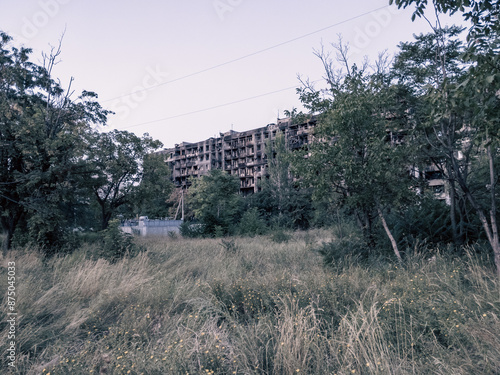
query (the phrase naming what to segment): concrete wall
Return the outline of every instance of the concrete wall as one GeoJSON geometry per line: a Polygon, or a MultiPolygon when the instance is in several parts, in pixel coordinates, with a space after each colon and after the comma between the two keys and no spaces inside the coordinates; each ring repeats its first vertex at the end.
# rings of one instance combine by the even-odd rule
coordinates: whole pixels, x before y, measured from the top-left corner
{"type": "Polygon", "coordinates": [[[167,236],[172,233],[180,234],[180,225],[182,224],[182,220],[140,220],[137,225],[125,225],[120,228],[126,233],[135,234],[139,233],[140,236],[167,236]]]}

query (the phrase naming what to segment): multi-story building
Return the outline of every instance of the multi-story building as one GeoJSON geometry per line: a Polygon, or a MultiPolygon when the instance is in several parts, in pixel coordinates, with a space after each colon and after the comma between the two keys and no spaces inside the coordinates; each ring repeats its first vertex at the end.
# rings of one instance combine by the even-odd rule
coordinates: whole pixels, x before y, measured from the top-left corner
{"type": "Polygon", "coordinates": [[[193,178],[207,174],[211,169],[221,169],[232,175],[237,175],[240,180],[240,191],[244,194],[260,191],[260,182],[266,175],[268,154],[266,148],[271,145],[277,134],[282,133],[289,149],[293,150],[301,147],[310,142],[312,138],[312,130],[316,123],[314,118],[305,123],[295,124],[288,118],[285,119],[278,119],[277,124],[268,124],[267,126],[243,132],[229,131],[200,142],[176,144],[174,148],[163,150],[172,173],[172,179],[177,187],[188,187],[191,183],[193,178]]]}
{"type": "MultiPolygon", "coordinates": [[[[194,178],[208,174],[210,170],[215,169],[223,170],[230,174],[238,176],[240,183],[240,192],[246,195],[260,190],[262,179],[266,178],[267,173],[268,157],[273,154],[268,148],[279,133],[283,134],[288,149],[292,150],[300,148],[310,143],[313,139],[313,130],[316,125],[316,117],[306,122],[297,124],[292,122],[289,118],[278,119],[277,124],[269,124],[264,127],[241,132],[231,130],[220,134],[220,136],[193,143],[184,142],[172,148],[161,151],[165,155],[172,174],[172,179],[176,187],[186,188],[190,186],[194,178]]],[[[428,184],[428,188],[433,191],[437,199],[446,200],[449,204],[449,195],[447,189],[447,184],[440,169],[431,163],[422,171],[413,170],[417,179],[421,173],[428,184]]],[[[388,139],[395,144],[399,143],[404,135],[400,132],[388,134],[388,139]]]]}

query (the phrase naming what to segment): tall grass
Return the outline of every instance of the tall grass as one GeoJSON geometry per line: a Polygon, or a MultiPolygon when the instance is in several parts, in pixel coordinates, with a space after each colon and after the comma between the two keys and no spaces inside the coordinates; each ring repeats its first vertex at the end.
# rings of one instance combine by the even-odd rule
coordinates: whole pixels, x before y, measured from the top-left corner
{"type": "MultiPolygon", "coordinates": [[[[416,254],[403,265],[378,258],[371,261],[356,262],[354,258],[335,267],[327,266],[318,250],[325,238],[332,239],[332,234],[325,230],[293,233],[287,242],[275,242],[270,235],[252,238],[212,239],[148,239],[140,242],[147,251],[132,259],[124,259],[115,263],[91,258],[92,248],[82,248],[73,254],[46,260],[33,250],[21,249],[8,253],[1,261],[2,280],[6,283],[6,267],[8,261],[16,261],[19,322],[16,339],[19,352],[15,374],[368,374],[497,374],[500,368],[500,287],[490,264],[469,251],[466,257],[456,258],[438,253],[433,259],[416,254]]],[[[1,303],[0,350],[4,354],[7,348],[6,301],[1,303]]],[[[8,369],[5,354],[0,360],[2,369],[8,369]]]]}

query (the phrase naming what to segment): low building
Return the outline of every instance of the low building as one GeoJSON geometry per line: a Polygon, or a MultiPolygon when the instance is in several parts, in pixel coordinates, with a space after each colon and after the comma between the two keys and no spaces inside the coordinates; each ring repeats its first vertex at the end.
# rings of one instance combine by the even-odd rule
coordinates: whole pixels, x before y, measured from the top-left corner
{"type": "Polygon", "coordinates": [[[140,217],[138,221],[128,220],[120,225],[121,230],[126,233],[145,237],[148,236],[157,236],[162,237],[172,235],[176,235],[180,234],[180,227],[184,220],[151,220],[144,216],[140,217]]]}

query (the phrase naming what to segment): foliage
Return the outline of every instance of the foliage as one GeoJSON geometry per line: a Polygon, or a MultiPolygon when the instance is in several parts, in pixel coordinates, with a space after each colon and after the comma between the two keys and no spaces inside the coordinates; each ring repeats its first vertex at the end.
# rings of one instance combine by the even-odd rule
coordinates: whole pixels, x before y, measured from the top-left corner
{"type": "Polygon", "coordinates": [[[237,232],[241,235],[246,235],[250,236],[261,235],[265,233],[267,229],[266,224],[261,215],[256,207],[253,207],[244,212],[239,222],[237,232]]]}
{"type": "MultiPolygon", "coordinates": [[[[316,139],[308,148],[294,157],[294,165],[296,172],[308,186],[314,187],[316,198],[333,201],[336,205],[353,214],[362,228],[366,243],[372,247],[375,243],[373,228],[375,218],[379,217],[393,246],[396,255],[400,257],[397,245],[384,219],[388,212],[398,210],[417,198],[411,189],[413,182],[409,169],[413,159],[413,150],[405,139],[409,134],[409,127],[405,102],[400,99],[400,93],[397,87],[392,86],[388,75],[382,71],[369,74],[353,65],[348,73],[333,80],[329,81],[331,98],[323,99],[318,108],[324,110],[318,118],[315,135],[316,139]]],[[[328,76],[334,76],[334,71],[327,71],[328,76]]],[[[326,64],[328,57],[320,56],[326,64]]],[[[308,104],[312,108],[317,104],[313,102],[308,104]]],[[[311,100],[303,95],[301,100],[311,100]]]]}
{"type": "Polygon", "coordinates": [[[436,245],[440,243],[444,244],[453,242],[453,237],[451,231],[450,221],[448,213],[449,209],[445,202],[436,201],[433,196],[424,196],[418,204],[406,208],[403,217],[399,217],[394,220],[394,225],[395,231],[400,239],[408,248],[412,248],[417,242],[428,242],[436,245]]]}
{"type": "MultiPolygon", "coordinates": [[[[30,61],[31,49],[12,47],[10,36],[0,32],[0,217],[2,228],[6,233],[4,249],[8,248],[14,243],[18,245],[29,243],[36,245],[48,254],[58,253],[73,246],[74,231],[82,229],[95,229],[95,217],[100,216],[101,228],[105,229],[113,215],[126,204],[132,206],[136,201],[141,207],[137,209],[152,210],[143,200],[153,197],[163,203],[170,193],[171,185],[166,178],[169,173],[159,156],[147,155],[161,146],[160,141],[155,141],[147,135],[141,138],[124,131],[99,132],[93,129],[93,125],[104,125],[110,112],[100,107],[95,93],[85,91],[76,99],[72,98],[71,82],[66,92],[51,75],[61,53],[61,43],[48,54],[43,55],[42,66],[30,61]],[[96,205],[100,212],[96,214],[96,205]]],[[[148,199],[155,209],[162,206],[158,201],[148,199]]]]}
{"type": "Polygon", "coordinates": [[[205,235],[215,236],[217,227],[220,235],[225,235],[234,229],[234,225],[240,210],[239,181],[235,176],[230,175],[223,171],[219,170],[211,170],[209,174],[202,177],[196,180],[190,190],[190,199],[193,206],[196,217],[203,226],[205,235]]]}
{"type": "Polygon", "coordinates": [[[262,181],[261,191],[258,198],[255,199],[258,203],[257,207],[266,212],[268,224],[273,227],[277,227],[293,229],[302,228],[308,228],[311,217],[311,195],[309,189],[299,189],[294,182],[294,177],[291,170],[291,151],[287,147],[284,133],[278,132],[273,140],[269,139],[266,145],[266,151],[268,163],[266,179],[262,181]]]}
{"type": "MultiPolygon", "coordinates": [[[[452,82],[456,82],[464,73],[465,64],[462,58],[464,52],[464,47],[460,37],[464,28],[453,26],[441,29],[431,33],[415,35],[413,41],[401,42],[391,70],[391,74],[399,85],[404,86],[416,95],[425,95],[434,87],[439,86],[445,78],[452,82]],[[438,43],[440,43],[439,52],[445,59],[436,59],[436,55],[438,43]]],[[[425,100],[425,96],[420,98],[425,100]]],[[[417,111],[421,108],[417,107],[417,111]]]]}
{"type": "MultiPolygon", "coordinates": [[[[446,41],[442,36],[444,31],[439,22],[433,30],[436,36],[435,59],[443,73],[441,78],[436,82],[427,95],[429,101],[432,105],[428,107],[428,114],[423,120],[421,126],[432,129],[436,135],[435,139],[447,164],[446,169],[453,193],[456,184],[473,209],[482,226],[495,257],[498,275],[500,278],[500,242],[497,217],[497,197],[498,175],[495,168],[498,159],[500,98],[497,88],[500,81],[500,27],[497,19],[500,14],[500,4],[488,0],[480,1],[458,1],[440,0],[435,3],[435,13],[439,18],[439,12],[461,12],[465,18],[473,23],[467,35],[468,45],[462,59],[470,65],[459,80],[448,79],[448,70],[446,51],[446,41]],[[489,186],[489,192],[482,194],[471,189],[473,183],[469,177],[469,165],[482,153],[486,155],[489,172],[481,184],[489,186]]],[[[425,18],[426,1],[418,0],[397,0],[396,3],[400,8],[415,4],[416,8],[413,18],[417,16],[425,18]]],[[[454,214],[455,202],[452,198],[450,215],[455,238],[456,228],[454,214]]]]}
{"type": "Polygon", "coordinates": [[[322,255],[325,265],[335,268],[348,268],[349,266],[362,264],[366,265],[375,258],[368,247],[366,245],[359,237],[353,236],[348,236],[331,242],[325,243],[315,249],[318,253],[322,255]]]}
{"type": "Polygon", "coordinates": [[[190,221],[184,221],[180,226],[180,232],[183,237],[188,238],[196,238],[201,237],[204,235],[205,231],[204,224],[202,224],[195,222],[194,223],[190,221]]]}
{"type": "Polygon", "coordinates": [[[0,213],[2,228],[7,234],[4,248],[8,248],[12,243],[14,233],[21,228],[31,240],[45,248],[49,246],[59,247],[60,241],[53,241],[62,238],[74,219],[72,210],[67,208],[74,206],[82,199],[80,190],[76,188],[82,183],[82,173],[85,169],[85,154],[86,146],[84,140],[92,124],[105,124],[108,111],[102,109],[95,100],[96,94],[85,91],[76,99],[71,98],[71,90],[66,91],[51,76],[52,69],[57,62],[60,54],[60,47],[43,56],[43,65],[36,65],[30,61],[31,50],[25,47],[17,48],[11,45],[11,37],[0,31],[0,208],[0,213]]]}
{"type": "MultiPolygon", "coordinates": [[[[381,374],[495,374],[500,366],[500,306],[498,302],[498,281],[491,263],[469,251],[462,259],[437,252],[434,257],[413,256],[404,267],[376,257],[370,264],[344,263],[344,267],[324,267],[322,257],[303,241],[304,233],[292,233],[293,239],[287,245],[273,243],[268,237],[231,239],[240,250],[236,256],[221,256],[221,239],[204,239],[173,241],[141,239],[148,251],[133,258],[125,258],[115,262],[87,259],[88,247],[69,255],[45,259],[30,250],[8,252],[6,260],[15,261],[20,298],[16,307],[23,312],[16,334],[18,348],[15,374],[82,374],[86,373],[175,374],[185,373],[350,374],[376,373],[381,374]]],[[[329,231],[313,230],[307,233],[314,244],[331,238],[329,231]]],[[[8,335],[9,325],[0,325],[0,336],[8,335]]],[[[7,369],[7,357],[0,358],[0,366],[7,369]]],[[[6,351],[9,342],[2,340],[0,350],[6,351]]],[[[6,278],[7,268],[0,268],[0,277],[6,278]]],[[[6,314],[8,305],[3,300],[1,313],[6,314]]]]}
{"type": "Polygon", "coordinates": [[[150,153],[162,146],[161,142],[153,140],[147,133],[141,138],[132,133],[125,131],[114,130],[107,133],[95,133],[90,135],[88,149],[88,161],[92,192],[101,209],[101,229],[106,229],[109,221],[120,206],[133,203],[135,199],[140,199],[135,193],[145,194],[145,199],[160,191],[164,193],[164,200],[167,198],[169,184],[157,186],[155,179],[164,179],[167,172],[164,168],[158,169],[158,159],[152,156],[146,157],[150,153]]]}
{"type": "Polygon", "coordinates": [[[120,221],[116,219],[112,219],[107,228],[99,233],[100,241],[100,248],[96,255],[99,258],[105,259],[111,262],[115,262],[124,257],[132,257],[137,256],[141,250],[141,247],[135,244],[132,235],[124,232],[120,229],[120,221]]]}
{"type": "Polygon", "coordinates": [[[167,164],[165,162],[164,156],[160,153],[149,153],[144,155],[142,166],[142,172],[141,181],[134,195],[134,201],[133,203],[135,215],[146,215],[151,218],[169,217],[169,204],[167,203],[174,189],[173,183],[170,178],[171,174],[167,164]]]}

